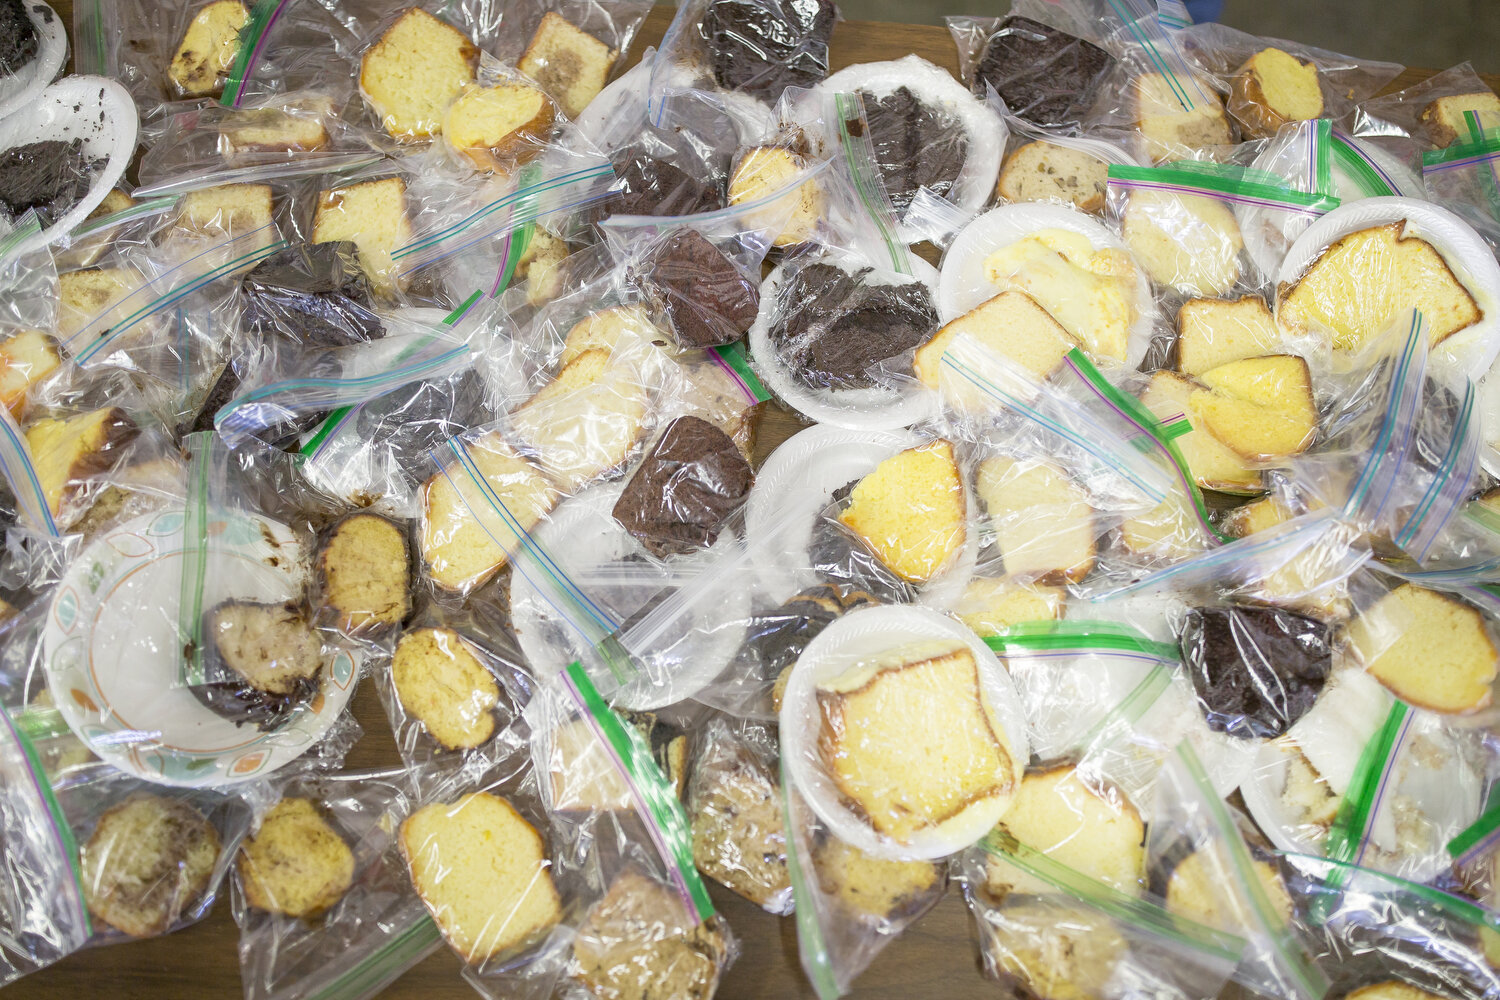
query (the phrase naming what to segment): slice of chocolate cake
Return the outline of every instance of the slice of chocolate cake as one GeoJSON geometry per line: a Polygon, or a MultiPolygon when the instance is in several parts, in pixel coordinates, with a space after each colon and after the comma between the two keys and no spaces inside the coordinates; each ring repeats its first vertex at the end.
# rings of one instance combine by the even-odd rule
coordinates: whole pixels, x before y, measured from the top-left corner
{"type": "Polygon", "coordinates": [[[671,216],[693,214],[723,207],[727,201],[722,181],[700,180],[673,163],[637,147],[626,147],[613,154],[612,163],[621,187],[613,199],[604,203],[608,213],[619,215],[671,216]]]}
{"type": "Polygon", "coordinates": [[[735,442],[718,427],[697,417],[687,416],[672,421],[623,490],[612,512],[616,520],[654,555],[683,554],[713,545],[729,515],[745,501],[754,474],[735,442]]]}
{"type": "Polygon", "coordinates": [[[1199,607],[1189,611],[1180,636],[1182,658],[1211,729],[1244,739],[1280,737],[1311,708],[1331,671],[1333,642],[1331,626],[1316,619],[1273,607],[1199,607]]]}
{"type": "MultiPolygon", "coordinates": [[[[929,288],[919,281],[896,284],[869,281],[873,269],[865,268],[852,273],[837,265],[817,263],[802,268],[779,292],[779,312],[783,322],[770,336],[795,378],[812,389],[860,389],[880,384],[878,366],[922,345],[939,325],[929,288]]],[[[910,362],[903,362],[903,374],[910,374],[910,362]]]]}
{"type": "Polygon", "coordinates": [[[35,209],[44,226],[54,224],[87,194],[96,162],[86,155],[81,139],[47,140],[13,147],[0,154],[0,202],[13,218],[31,209],[35,209]]]}
{"type": "Polygon", "coordinates": [[[787,87],[809,88],[828,76],[828,44],[838,13],[832,0],[711,0],[704,14],[701,31],[709,49],[716,81],[723,87],[742,91],[773,104],[787,87]]]}
{"type": "MultiPolygon", "coordinates": [[[[35,25],[28,14],[24,0],[0,0],[0,77],[13,75],[35,60],[40,50],[40,39],[35,25]]],[[[44,8],[48,17],[52,16],[51,8],[44,8]]]]}
{"type": "Polygon", "coordinates": [[[1115,63],[1107,51],[1083,39],[1025,17],[1011,16],[991,35],[976,70],[973,88],[976,96],[985,99],[988,85],[993,87],[1013,113],[1038,125],[1055,125],[1076,121],[1090,108],[1101,83],[1115,63]]]}
{"type": "Polygon", "coordinates": [[[684,228],[673,232],[652,252],[645,281],[664,313],[678,346],[685,349],[701,349],[732,343],[747,331],[756,318],[759,302],[759,288],[717,247],[697,231],[684,228]]]}
{"type": "Polygon", "coordinates": [[[312,346],[340,346],[377,339],[385,334],[384,326],[371,308],[371,295],[354,243],[337,241],[288,247],[265,259],[244,277],[243,288],[245,301],[244,320],[246,329],[258,336],[278,335],[312,346]]]}
{"type": "Polygon", "coordinates": [[[889,199],[898,216],[904,215],[917,191],[923,186],[942,198],[950,193],[963,168],[969,147],[969,139],[959,119],[943,110],[923,103],[908,87],[902,86],[878,100],[869,94],[862,94],[870,136],[889,199]]]}
{"type": "Polygon", "coordinates": [[[204,682],[190,689],[206,707],[238,724],[253,724],[267,732],[284,725],[296,706],[311,699],[318,690],[318,678],[322,665],[321,642],[301,611],[292,604],[270,604],[231,599],[218,604],[206,614],[203,631],[204,682]]]}

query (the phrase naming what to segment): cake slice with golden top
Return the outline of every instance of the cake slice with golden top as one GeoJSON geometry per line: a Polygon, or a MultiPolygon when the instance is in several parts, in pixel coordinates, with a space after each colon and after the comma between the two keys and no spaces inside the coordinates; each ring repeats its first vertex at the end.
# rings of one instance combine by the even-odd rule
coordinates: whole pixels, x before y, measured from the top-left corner
{"type": "Polygon", "coordinates": [[[1471,112],[1476,116],[1481,131],[1500,127],[1500,97],[1490,90],[1471,93],[1439,97],[1427,105],[1419,116],[1435,147],[1446,148],[1462,139],[1467,140],[1472,132],[1467,118],[1471,112]]]}
{"type": "Polygon", "coordinates": [[[1303,358],[1287,355],[1272,355],[1233,361],[1200,374],[1199,379],[1206,388],[1194,391],[1189,405],[1194,419],[1219,441],[1250,462],[1265,462],[1301,453],[1311,444],[1317,425],[1317,413],[1308,365],[1303,358]]]}
{"type": "Polygon", "coordinates": [[[122,451],[139,435],[139,428],[121,408],[105,407],[64,418],[42,418],[25,427],[26,443],[34,464],[36,474],[54,518],[61,516],[67,503],[83,489],[88,480],[108,470],[119,458],[122,451]]]}
{"type": "Polygon", "coordinates": [[[399,842],[417,892],[451,946],[470,964],[481,964],[495,956],[530,944],[548,931],[562,917],[561,902],[550,874],[551,863],[539,832],[505,799],[485,791],[465,795],[452,804],[432,803],[416,811],[401,825],[399,842]]]}
{"type": "MultiPolygon", "coordinates": [[[[190,234],[239,237],[271,225],[273,218],[273,193],[269,184],[229,184],[195,190],[183,195],[176,206],[175,228],[190,234]]],[[[266,242],[277,238],[270,234],[266,242]]]]}
{"type": "Polygon", "coordinates": [[[397,138],[423,138],[440,133],[444,112],[475,79],[480,51],[465,34],[419,7],[407,8],[362,56],[359,77],[361,91],[386,132],[397,138]]]}
{"type": "Polygon", "coordinates": [[[480,170],[506,172],[530,160],[541,152],[555,119],[554,105],[546,94],[534,87],[516,82],[467,89],[446,111],[442,131],[445,139],[480,170]]]}
{"type": "Polygon", "coordinates": [[[1411,584],[1403,584],[1384,596],[1352,621],[1346,635],[1365,669],[1401,699],[1419,707],[1439,712],[1465,713],[1489,706],[1500,659],[1483,616],[1477,609],[1449,595],[1411,584]]]}
{"type": "Polygon", "coordinates": [[[907,844],[917,834],[958,820],[971,809],[1003,809],[1019,784],[1019,770],[1008,741],[987,704],[977,663],[971,651],[964,645],[938,642],[901,647],[869,663],[861,664],[816,690],[822,720],[818,746],[823,762],[843,796],[854,805],[876,831],[907,844]]]}
{"type": "MultiPolygon", "coordinates": [[[[796,192],[787,196],[794,199],[789,215],[772,242],[778,247],[794,246],[812,240],[826,209],[826,194],[817,181],[801,181],[809,166],[804,157],[792,149],[780,146],[753,147],[740,156],[729,178],[728,199],[731,206],[757,201],[800,183],[796,192]]],[[[788,209],[779,197],[759,211],[746,213],[745,218],[749,228],[764,228],[778,222],[788,209]]]]}
{"type": "Polygon", "coordinates": [[[496,730],[495,709],[499,701],[499,684],[455,629],[444,627],[422,627],[406,632],[397,643],[391,663],[391,681],[403,710],[418,721],[444,749],[457,750],[482,746],[496,730]]]}
{"type": "Polygon", "coordinates": [[[19,417],[23,412],[28,391],[31,387],[44,379],[60,367],[61,361],[56,342],[49,335],[37,330],[23,330],[0,341],[0,405],[10,410],[13,416],[19,417]]]}
{"type": "Polygon", "coordinates": [[[1004,577],[976,577],[970,580],[962,596],[951,611],[981,637],[997,636],[1012,626],[1025,622],[1060,619],[1063,615],[1066,593],[1062,587],[1040,585],[1004,577]]]}
{"type": "Polygon", "coordinates": [[[1286,331],[1302,334],[1327,333],[1338,350],[1356,351],[1382,331],[1393,318],[1406,309],[1419,309],[1427,322],[1430,344],[1435,346],[1453,334],[1478,322],[1484,316],[1473,296],[1456,275],[1444,257],[1430,242],[1405,233],[1405,219],[1347,234],[1321,253],[1294,284],[1282,286],[1278,294],[1277,319],[1286,331]]]}
{"type": "Polygon", "coordinates": [[[317,557],[317,570],[320,598],[325,608],[333,613],[338,628],[347,631],[391,629],[400,624],[410,609],[409,558],[406,535],[400,526],[376,514],[361,512],[345,516],[325,533],[317,557]]]}
{"type": "Polygon", "coordinates": [[[856,534],[889,569],[908,582],[924,584],[942,573],[965,544],[967,508],[964,485],[951,442],[941,439],[900,452],[883,461],[854,487],[848,507],[839,514],[839,521],[856,534]]]}
{"type": "Polygon", "coordinates": [[[1228,110],[1257,138],[1273,136],[1279,128],[1291,122],[1312,120],[1322,116],[1324,104],[1318,69],[1314,63],[1301,61],[1281,49],[1268,47],[1251,56],[1232,79],[1228,110]]]}
{"type": "Polygon", "coordinates": [[[538,82],[560,105],[569,118],[575,118],[605,86],[618,52],[553,11],[547,11],[517,65],[520,71],[538,82]]]}
{"type": "Polygon", "coordinates": [[[1230,492],[1244,492],[1257,490],[1261,483],[1260,473],[1250,468],[1244,459],[1205,430],[1202,418],[1194,412],[1190,402],[1203,387],[1195,381],[1177,373],[1162,370],[1152,373],[1146,388],[1140,397],[1141,403],[1159,420],[1165,421],[1186,415],[1191,429],[1175,439],[1176,445],[1198,484],[1202,487],[1230,492]]]}
{"type": "Polygon", "coordinates": [[[942,358],[957,337],[966,336],[1025,371],[1039,381],[1044,381],[1060,368],[1067,353],[1079,344],[1078,340],[1058,323],[1050,313],[1024,292],[1013,290],[1002,292],[940,328],[928,341],[916,349],[913,369],[924,385],[936,389],[943,383],[942,358]]]}
{"type": "Polygon", "coordinates": [[[312,800],[298,796],[280,799],[261,819],[259,829],[242,844],[237,866],[247,903],[254,908],[295,918],[313,919],[325,912],[341,899],[352,885],[356,858],[345,839],[333,828],[312,800]]]}

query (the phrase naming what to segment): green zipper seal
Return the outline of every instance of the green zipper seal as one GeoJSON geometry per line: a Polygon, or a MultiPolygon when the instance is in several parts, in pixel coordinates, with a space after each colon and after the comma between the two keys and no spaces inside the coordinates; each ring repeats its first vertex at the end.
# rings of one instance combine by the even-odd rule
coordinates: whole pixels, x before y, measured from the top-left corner
{"type": "Polygon", "coordinates": [[[1200,489],[1175,440],[1183,431],[1168,434],[1163,428],[1163,424],[1135,397],[1118,389],[1102,375],[1080,348],[1074,347],[1064,358],[1093,391],[1148,435],[1159,447],[1174,467],[1183,490],[1195,509],[1198,519],[1212,541],[1222,543],[1230,541],[1230,537],[1221,532],[1211,519],[1200,489]]]}
{"type": "Polygon", "coordinates": [[[1412,711],[1405,703],[1397,701],[1389,711],[1385,721],[1363,749],[1327,837],[1324,852],[1329,859],[1352,864],[1357,862],[1392,753],[1412,711]]]}
{"type": "Polygon", "coordinates": [[[782,802],[788,873],[794,896],[794,915],[803,967],[820,1000],[837,1000],[840,993],[825,939],[810,894],[809,883],[802,864],[798,847],[788,779],[783,768],[780,783],[780,793],[782,802]]]}
{"type": "Polygon", "coordinates": [[[214,438],[213,432],[204,431],[188,435],[184,443],[189,455],[189,490],[184,512],[183,529],[184,559],[180,582],[178,633],[182,646],[180,652],[180,678],[185,687],[201,686],[205,679],[203,640],[203,596],[208,560],[208,481],[214,438]]]}
{"type": "Polygon", "coordinates": [[[1495,510],[1478,500],[1474,500],[1465,505],[1465,517],[1484,529],[1493,533],[1500,534],[1500,511],[1495,510]]]}
{"type": "Polygon", "coordinates": [[[1009,627],[1000,634],[984,638],[986,645],[997,654],[1003,655],[1033,651],[1076,650],[1083,652],[1094,650],[1140,653],[1163,661],[1178,662],[1180,654],[1177,645],[1153,640],[1126,624],[1107,621],[1065,620],[1027,622],[1009,627]]]}
{"type": "Polygon", "coordinates": [[[1394,196],[1398,193],[1380,176],[1350,144],[1341,137],[1335,136],[1332,143],[1333,156],[1344,173],[1348,174],[1364,194],[1371,197],[1394,196]]]}
{"type": "Polygon", "coordinates": [[[397,975],[409,968],[436,947],[443,938],[433,918],[424,911],[416,922],[377,951],[321,989],[307,995],[306,1000],[346,1000],[369,995],[373,990],[381,989],[397,975]]]}
{"type": "Polygon", "coordinates": [[[27,212],[22,223],[17,226],[0,241],[0,261],[4,260],[13,254],[20,245],[25,241],[40,234],[42,230],[41,220],[32,212],[27,212]]]}
{"type": "Polygon", "coordinates": [[[683,807],[638,731],[623,722],[598,693],[581,664],[575,661],[563,671],[565,681],[630,781],[645,812],[641,817],[658,837],[657,849],[665,849],[662,861],[675,869],[674,879],[692,906],[699,922],[714,917],[715,909],[693,860],[691,832],[683,807]]]}
{"type": "Polygon", "coordinates": [[[1185,165],[1142,167],[1125,164],[1110,164],[1107,179],[1127,183],[1159,185],[1192,194],[1258,203],[1270,207],[1294,208],[1325,213],[1339,206],[1339,199],[1327,193],[1301,192],[1276,184],[1208,171],[1204,165],[1189,167],[1185,165]]]}
{"type": "Polygon", "coordinates": [[[717,362],[731,373],[755,403],[769,401],[773,396],[751,367],[747,351],[743,343],[738,341],[727,345],[723,345],[712,349],[717,362]]]}
{"type": "Polygon", "coordinates": [[[1008,833],[998,828],[978,843],[980,848],[1104,914],[1124,927],[1144,931],[1229,963],[1238,963],[1247,943],[1239,936],[1197,923],[1176,915],[1149,901],[1126,894],[1104,883],[1083,874],[1018,841],[1008,833]]]}
{"type": "Polygon", "coordinates": [[[1241,888],[1247,897],[1259,924],[1266,932],[1285,968],[1296,980],[1307,998],[1322,998],[1331,986],[1328,980],[1291,939],[1290,927],[1272,905],[1238,828],[1229,815],[1223,800],[1214,789],[1199,758],[1186,740],[1178,744],[1175,752],[1195,787],[1199,798],[1206,804],[1208,815],[1220,840],[1224,843],[1241,888]]]}
{"type": "MultiPolygon", "coordinates": [[[[304,458],[313,455],[327,438],[335,432],[347,416],[355,410],[357,406],[345,406],[334,409],[320,426],[311,439],[299,449],[298,454],[304,458]]],[[[483,289],[476,289],[467,299],[456,308],[441,322],[445,325],[454,326],[483,295],[483,289]]],[[[412,345],[412,352],[426,344],[412,345]]],[[[406,357],[406,353],[396,359],[398,364],[406,357]]]]}
{"type": "Polygon", "coordinates": [[[881,235],[894,271],[909,276],[913,273],[907,246],[898,239],[895,229],[894,211],[882,181],[874,175],[874,156],[868,138],[869,128],[862,100],[858,94],[838,93],[834,97],[838,117],[840,145],[855,189],[867,214],[881,235]],[[858,127],[858,136],[851,130],[851,123],[858,127]]]}
{"type": "Polygon", "coordinates": [[[1336,197],[1332,176],[1332,123],[1330,119],[1319,119],[1314,122],[1313,148],[1314,166],[1313,177],[1313,192],[1331,197],[1336,197]]]}
{"type": "Polygon", "coordinates": [[[79,865],[80,854],[72,829],[58,800],[51,782],[47,777],[37,749],[23,728],[16,726],[8,710],[0,706],[0,718],[12,734],[26,759],[29,771],[48,811],[64,852],[72,877],[78,914],[82,919],[85,940],[94,933],[85,899],[79,865]]]}
{"type": "Polygon", "coordinates": [[[243,87],[252,64],[262,49],[265,32],[275,20],[288,0],[260,0],[253,8],[249,19],[239,34],[238,52],[226,80],[219,103],[225,107],[236,108],[241,100],[243,87]]]}
{"type": "Polygon", "coordinates": [[[1455,859],[1460,859],[1477,845],[1490,839],[1500,828],[1500,802],[1493,802],[1477,820],[1450,840],[1446,846],[1448,854],[1455,859]]]}
{"type": "MultiPolygon", "coordinates": [[[[1334,893],[1348,882],[1349,877],[1357,875],[1369,876],[1384,882],[1394,889],[1411,894],[1434,908],[1442,919],[1474,925],[1485,925],[1500,934],[1500,913],[1465,898],[1453,895],[1435,887],[1410,881],[1391,874],[1330,858],[1291,852],[1276,852],[1283,858],[1328,866],[1338,873],[1337,878],[1331,875],[1324,880],[1334,893]]],[[[1321,895],[1310,908],[1312,916],[1319,923],[1326,922],[1335,904],[1330,895],[1321,895]]]]}

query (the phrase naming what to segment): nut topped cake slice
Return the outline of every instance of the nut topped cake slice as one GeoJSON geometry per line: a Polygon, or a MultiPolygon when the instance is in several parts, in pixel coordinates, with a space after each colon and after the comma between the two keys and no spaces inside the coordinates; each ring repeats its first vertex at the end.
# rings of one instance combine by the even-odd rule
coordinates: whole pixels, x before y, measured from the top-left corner
{"type": "Polygon", "coordinates": [[[1018,788],[1020,763],[1014,760],[1007,737],[986,703],[977,661],[967,646],[933,641],[905,646],[857,666],[817,690],[822,719],[818,750],[841,793],[877,831],[905,844],[922,831],[954,822],[971,809],[1004,807],[1018,788]]]}

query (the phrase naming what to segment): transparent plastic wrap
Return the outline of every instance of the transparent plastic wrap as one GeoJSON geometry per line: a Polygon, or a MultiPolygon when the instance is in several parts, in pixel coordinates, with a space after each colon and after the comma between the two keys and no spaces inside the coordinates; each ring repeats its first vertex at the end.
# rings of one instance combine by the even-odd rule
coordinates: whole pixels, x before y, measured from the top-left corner
{"type": "MultiPolygon", "coordinates": [[[[1038,377],[1046,378],[1069,348],[1080,345],[1097,365],[1137,369],[1148,352],[1158,315],[1149,275],[1131,256],[1123,239],[1089,215],[1059,205],[1010,203],[985,212],[959,231],[943,255],[938,288],[938,318],[956,328],[970,328],[980,335],[993,326],[1023,325],[1027,335],[1010,353],[1025,361],[1038,377]],[[1030,310],[1017,294],[997,301],[1006,292],[1021,292],[1042,308],[1030,310]],[[1035,358],[1024,346],[1035,342],[1035,358]]],[[[995,330],[983,339],[1004,351],[1004,341],[995,330]]]]}
{"type": "Polygon", "coordinates": [[[1234,979],[1260,995],[1319,1000],[1330,987],[1325,973],[1312,960],[1320,948],[1313,931],[1300,924],[1279,860],[1240,813],[1221,800],[1189,745],[1179,747],[1159,779],[1147,840],[1147,866],[1152,889],[1165,900],[1168,910],[1204,924],[1236,934],[1248,942],[1234,979]]]}
{"type": "Polygon", "coordinates": [[[349,95],[307,90],[275,95],[237,107],[216,106],[177,112],[144,129],[141,137],[148,147],[139,167],[139,184],[149,193],[174,193],[212,185],[343,169],[375,152],[369,136],[340,117],[349,95]]]}
{"type": "Polygon", "coordinates": [[[52,775],[31,736],[5,711],[0,717],[0,759],[5,777],[5,794],[0,799],[0,825],[8,845],[4,864],[3,921],[6,944],[0,951],[0,982],[8,983],[51,964],[84,945],[93,932],[76,865],[76,849],[71,828],[58,803],[51,782],[52,775]]]}
{"type": "Polygon", "coordinates": [[[469,780],[434,790],[400,828],[400,844],[416,888],[449,943],[465,962],[465,978],[485,997],[548,997],[558,989],[607,998],[629,995],[710,995],[737,950],[725,924],[716,915],[694,867],[686,818],[640,735],[607,707],[579,667],[539,691],[519,725],[531,748],[505,758],[481,781],[469,780]]]}
{"type": "Polygon", "coordinates": [[[1288,41],[1257,37],[1219,23],[1194,24],[1172,34],[1189,59],[1210,76],[1230,81],[1226,110],[1238,123],[1244,138],[1267,138],[1288,122],[1344,118],[1355,106],[1380,91],[1402,71],[1402,65],[1366,59],[1358,59],[1288,41]]]}
{"type": "Polygon", "coordinates": [[[1353,135],[1361,137],[1372,137],[1382,144],[1390,138],[1416,140],[1425,148],[1445,148],[1460,141],[1477,137],[1473,129],[1484,130],[1500,127],[1500,101],[1468,62],[1434,74],[1409,88],[1363,101],[1356,109],[1351,121],[1353,135]]]}
{"type": "MultiPolygon", "coordinates": [[[[1000,107],[1001,96],[986,83],[988,104],[1003,116],[1009,133],[1008,146],[995,187],[996,200],[1003,203],[1049,202],[1072,206],[1082,212],[1102,217],[1106,207],[1107,170],[1111,164],[1138,165],[1131,151],[1131,133],[1120,129],[1094,129],[1081,136],[1035,124],[1000,107]]],[[[951,32],[959,19],[949,19],[951,32]]]]}
{"type": "Polygon", "coordinates": [[[795,919],[802,968],[819,997],[831,999],[848,993],[857,979],[883,949],[932,908],[947,891],[949,876],[946,862],[923,860],[899,861],[874,856],[837,837],[813,811],[785,777],[779,793],[786,818],[788,867],[795,894],[795,919]]]}
{"type": "Polygon", "coordinates": [[[1012,681],[984,643],[964,626],[937,612],[915,607],[874,606],[847,613],[810,642],[788,678],[780,715],[783,763],[793,787],[834,835],[871,856],[895,860],[932,860],[957,852],[982,837],[1015,801],[1029,749],[1022,707],[1012,681]]]}
{"type": "Polygon", "coordinates": [[[944,18],[958,51],[961,78],[981,100],[992,90],[1012,114],[1031,125],[1072,131],[1088,118],[1115,61],[1093,30],[1081,37],[1051,23],[1057,14],[1036,3],[1014,3],[1007,18],[952,16],[944,18]]]}
{"type": "Polygon", "coordinates": [[[1339,204],[1334,196],[1318,191],[1307,192],[1280,185],[1278,179],[1250,173],[1236,163],[1200,163],[1184,161],[1155,167],[1110,166],[1108,187],[1111,215],[1118,220],[1127,247],[1158,286],[1192,297],[1222,297],[1266,290],[1279,276],[1280,256],[1275,254],[1247,255],[1242,225],[1300,230],[1339,204]],[[1295,226],[1289,217],[1301,220],[1295,226]]]}
{"type": "Polygon", "coordinates": [[[696,0],[681,6],[665,36],[658,57],[662,64],[653,74],[650,96],[652,105],[668,102],[683,90],[680,77],[704,88],[719,87],[774,105],[787,88],[811,88],[830,74],[828,43],[839,14],[833,0],[696,0]]]}
{"type": "Polygon", "coordinates": [[[1360,367],[1340,380],[1322,421],[1322,440],[1292,463],[1294,481],[1353,525],[1368,533],[1381,556],[1419,566],[1442,551],[1441,539],[1463,510],[1478,481],[1481,434],[1476,386],[1451,364],[1426,354],[1428,324],[1422,313],[1412,312],[1399,319],[1356,359],[1360,367]]]}
{"type": "MultiPolygon", "coordinates": [[[[928,238],[928,228],[912,210],[923,189],[953,208],[962,219],[973,216],[989,199],[1006,142],[1005,126],[997,115],[944,70],[914,55],[896,61],[859,64],[845,68],[818,85],[817,92],[824,96],[847,94],[860,97],[879,180],[899,222],[896,236],[906,243],[928,238]]],[[[838,146],[838,116],[828,116],[823,123],[818,143],[831,151],[838,146]]]]}
{"type": "MultiPolygon", "coordinates": [[[[1026,844],[1000,829],[959,857],[957,873],[976,926],[981,968],[987,976],[1034,995],[1115,998],[1142,994],[1167,998],[1215,997],[1230,978],[1247,945],[1241,937],[1172,913],[1164,900],[1144,893],[1134,882],[1122,888],[1026,844]]],[[[1068,787],[1052,784],[1053,794],[1068,787]]],[[[1104,834],[1091,828],[1090,837],[1104,834]]]]}
{"type": "Polygon", "coordinates": [[[76,869],[69,875],[87,908],[92,944],[107,944],[165,935],[202,920],[214,903],[243,837],[249,832],[253,811],[246,799],[221,790],[166,788],[140,780],[101,763],[68,770],[52,786],[71,845],[76,845],[76,869]]]}
{"type": "MultiPolygon", "coordinates": [[[[1500,134],[1470,132],[1446,148],[1424,152],[1422,159],[1422,177],[1431,200],[1465,218],[1492,247],[1500,245],[1500,179],[1496,175],[1495,163],[1500,157],[1500,134]]],[[[1500,129],[1500,120],[1494,126],[1500,129]]],[[[1475,120],[1471,117],[1466,124],[1475,120]]]]}
{"type": "Polygon", "coordinates": [[[692,833],[693,859],[699,871],[770,913],[784,916],[793,912],[793,887],[788,865],[787,830],[780,787],[777,737],[773,726],[715,717],[693,736],[694,748],[685,801],[692,833]]]}
{"type": "Polygon", "coordinates": [[[237,855],[233,888],[234,916],[240,928],[240,965],[247,999],[334,994],[356,1000],[374,995],[441,945],[441,936],[409,881],[395,832],[416,805],[405,769],[379,770],[270,782],[253,824],[237,855]]]}
{"type": "Polygon", "coordinates": [[[1281,865],[1306,920],[1318,927],[1319,964],[1333,984],[1332,996],[1362,1000],[1383,995],[1459,997],[1488,995],[1500,987],[1493,956],[1499,918],[1493,909],[1465,897],[1362,867],[1298,853],[1281,854],[1281,865]]]}

